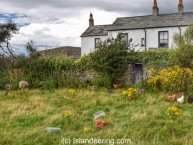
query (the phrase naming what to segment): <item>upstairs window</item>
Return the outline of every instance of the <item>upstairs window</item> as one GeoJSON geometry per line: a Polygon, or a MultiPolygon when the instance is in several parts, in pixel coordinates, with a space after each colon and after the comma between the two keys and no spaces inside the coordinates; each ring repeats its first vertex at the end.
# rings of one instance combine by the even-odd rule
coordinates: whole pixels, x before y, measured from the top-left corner
{"type": "Polygon", "coordinates": [[[169,45],[168,46],[169,42],[169,38],[168,31],[160,31],[159,34],[159,48],[163,47],[161,48],[167,48],[169,45]]]}
{"type": "Polygon", "coordinates": [[[122,39],[126,44],[127,46],[128,44],[128,33],[122,33],[123,38],[122,39]]]}
{"type": "Polygon", "coordinates": [[[100,42],[101,44],[101,39],[99,38],[95,38],[95,48],[99,48],[100,42]]]}

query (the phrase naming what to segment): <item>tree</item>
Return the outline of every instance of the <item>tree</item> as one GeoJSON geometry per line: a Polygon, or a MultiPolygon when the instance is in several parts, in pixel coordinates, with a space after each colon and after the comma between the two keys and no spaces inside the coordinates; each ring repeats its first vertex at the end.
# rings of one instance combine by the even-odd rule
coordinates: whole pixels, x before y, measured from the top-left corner
{"type": "Polygon", "coordinates": [[[113,39],[105,41],[100,44],[98,49],[92,53],[89,54],[91,61],[92,68],[98,72],[100,72],[102,75],[110,77],[112,82],[115,83],[119,83],[118,81],[128,66],[128,56],[129,52],[132,52],[132,50],[129,51],[128,46],[129,46],[123,39],[124,36],[120,33],[117,37],[116,39],[113,39]]]}
{"type": "Polygon", "coordinates": [[[32,40],[30,43],[29,41],[26,45],[26,49],[29,54],[29,58],[32,59],[38,59],[36,58],[40,57],[40,53],[36,51],[38,50],[34,47],[33,42],[32,40]]]}
{"type": "Polygon", "coordinates": [[[177,33],[174,37],[174,41],[175,43],[178,47],[177,49],[173,51],[172,58],[173,63],[174,65],[178,65],[182,67],[184,67],[193,68],[193,27],[191,24],[191,27],[190,25],[182,35],[178,34],[177,33]]]}
{"type": "Polygon", "coordinates": [[[0,51],[0,55],[4,55],[5,54],[14,56],[13,55],[13,49],[9,41],[10,41],[13,34],[17,34],[18,33],[18,29],[15,23],[11,22],[7,22],[9,23],[1,24],[0,25],[0,49],[2,50],[2,54],[0,51]]]}

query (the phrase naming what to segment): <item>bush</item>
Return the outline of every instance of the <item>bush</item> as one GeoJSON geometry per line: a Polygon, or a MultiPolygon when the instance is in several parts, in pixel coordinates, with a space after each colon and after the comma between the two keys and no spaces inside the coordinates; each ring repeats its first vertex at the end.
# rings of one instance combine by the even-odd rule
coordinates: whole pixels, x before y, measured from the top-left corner
{"type": "Polygon", "coordinates": [[[174,51],[173,52],[171,57],[172,63],[173,64],[179,65],[181,67],[185,67],[193,69],[193,46],[191,45],[184,45],[178,48],[174,51]]]}
{"type": "Polygon", "coordinates": [[[0,89],[4,89],[4,85],[9,82],[9,80],[7,76],[7,71],[5,70],[1,70],[0,73],[0,89]]]}
{"type": "Polygon", "coordinates": [[[159,49],[155,50],[150,50],[143,52],[139,53],[141,54],[141,60],[144,66],[146,66],[148,68],[153,68],[159,71],[165,68],[166,68],[171,65],[171,55],[173,51],[174,50],[166,49],[159,49]]]}
{"type": "Polygon", "coordinates": [[[178,92],[182,92],[186,93],[190,90],[188,90],[189,86],[193,83],[193,73],[191,69],[187,68],[180,68],[179,66],[175,66],[170,68],[160,71],[157,75],[156,75],[152,77],[152,78],[147,81],[150,89],[155,90],[159,90],[167,92],[174,92],[174,93],[178,92]]]}
{"type": "Polygon", "coordinates": [[[92,84],[97,87],[105,87],[110,88],[112,85],[113,84],[111,78],[108,76],[98,76],[100,77],[96,77],[96,78],[92,80],[92,84]]]}
{"type": "Polygon", "coordinates": [[[46,81],[43,85],[43,89],[49,90],[50,91],[56,88],[57,88],[56,82],[52,80],[50,80],[46,81]]]}
{"type": "Polygon", "coordinates": [[[173,64],[178,65],[182,67],[184,67],[193,68],[193,26],[189,26],[186,30],[182,35],[178,34],[174,35],[174,41],[178,48],[174,51],[173,50],[172,59],[173,64]]]}
{"type": "Polygon", "coordinates": [[[138,95],[139,96],[138,90],[134,88],[129,88],[126,90],[122,91],[122,95],[126,96],[130,99],[134,100],[137,99],[138,95]]]}
{"type": "Polygon", "coordinates": [[[127,68],[128,64],[128,45],[121,39],[123,38],[121,34],[119,34],[116,39],[109,40],[101,43],[98,49],[92,53],[89,54],[89,56],[91,60],[91,67],[98,72],[100,72],[103,76],[107,76],[112,78],[110,79],[114,82],[112,83],[120,83],[118,82],[117,82],[127,68]]]}

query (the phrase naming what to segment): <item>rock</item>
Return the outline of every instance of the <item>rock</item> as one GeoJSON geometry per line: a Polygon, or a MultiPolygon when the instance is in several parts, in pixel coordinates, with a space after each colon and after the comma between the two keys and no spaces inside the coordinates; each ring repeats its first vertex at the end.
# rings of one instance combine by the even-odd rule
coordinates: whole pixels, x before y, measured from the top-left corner
{"type": "Polygon", "coordinates": [[[146,90],[145,89],[141,89],[140,92],[141,94],[145,94],[146,90]]]}
{"type": "Polygon", "coordinates": [[[114,91],[113,90],[109,90],[108,93],[110,94],[114,94],[114,91]]]}

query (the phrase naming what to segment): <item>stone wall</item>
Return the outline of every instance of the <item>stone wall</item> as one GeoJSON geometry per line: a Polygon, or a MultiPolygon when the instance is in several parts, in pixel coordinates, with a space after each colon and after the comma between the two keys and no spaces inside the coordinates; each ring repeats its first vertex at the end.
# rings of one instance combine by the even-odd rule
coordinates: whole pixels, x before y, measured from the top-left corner
{"type": "MultiPolygon", "coordinates": [[[[128,64],[128,67],[126,71],[125,71],[120,79],[120,82],[124,82],[127,85],[136,84],[142,81],[143,79],[144,71],[144,67],[143,69],[142,64],[128,64]],[[136,69],[137,67],[135,66],[140,65],[141,69],[136,69]]],[[[95,78],[99,76],[100,75],[96,72],[92,70],[89,71],[77,72],[76,73],[76,77],[79,81],[80,82],[90,81],[95,78]]]]}
{"type": "Polygon", "coordinates": [[[49,49],[40,51],[38,52],[42,55],[40,56],[44,58],[50,57],[54,57],[63,56],[74,59],[77,58],[79,58],[81,55],[81,48],[79,47],[66,46],[64,47],[49,49]]]}

